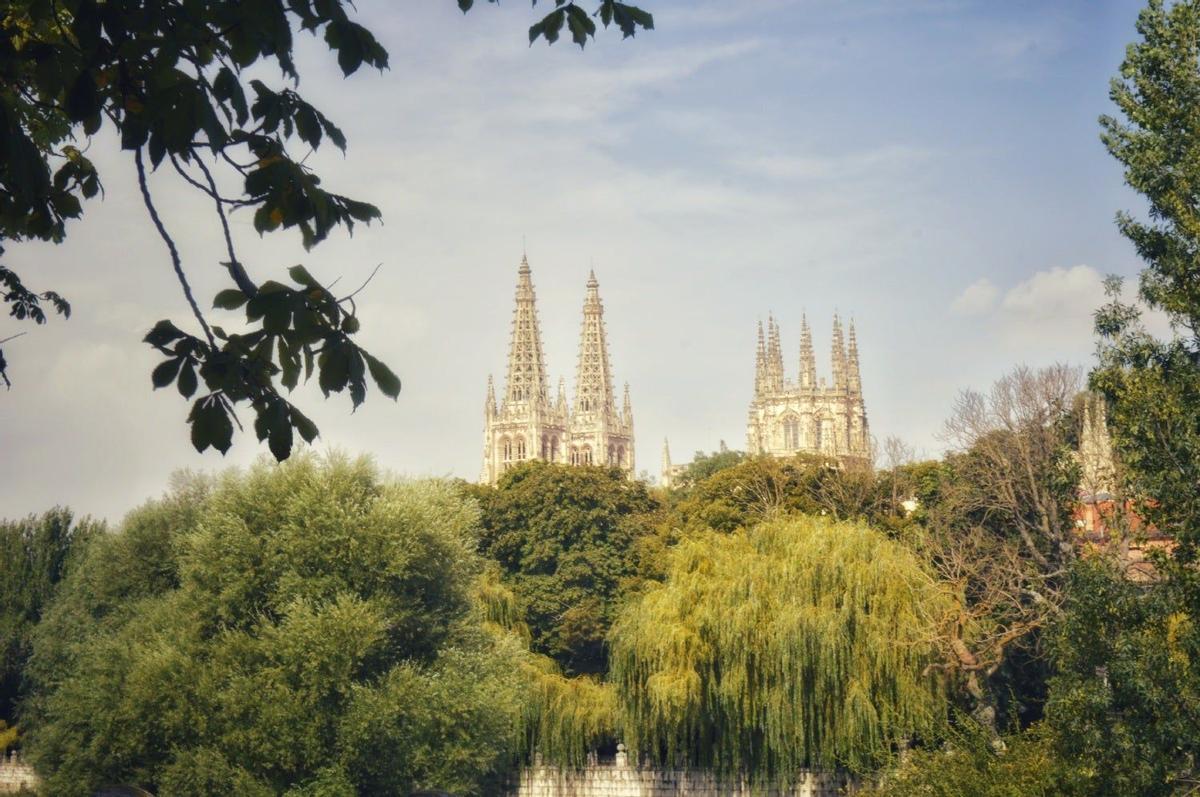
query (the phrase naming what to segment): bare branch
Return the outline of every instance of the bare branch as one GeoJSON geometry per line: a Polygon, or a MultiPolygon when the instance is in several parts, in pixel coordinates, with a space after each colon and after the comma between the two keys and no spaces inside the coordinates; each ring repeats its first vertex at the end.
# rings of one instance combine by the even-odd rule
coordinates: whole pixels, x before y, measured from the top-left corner
{"type": "Polygon", "coordinates": [[[154,205],[148,188],[141,147],[135,150],[135,161],[141,193],[149,214],[157,230],[167,246],[175,272],[186,298],[211,347],[216,348],[215,338],[207,322],[203,316],[195,300],[189,283],[183,270],[177,247],[165,228],[154,205]]]}

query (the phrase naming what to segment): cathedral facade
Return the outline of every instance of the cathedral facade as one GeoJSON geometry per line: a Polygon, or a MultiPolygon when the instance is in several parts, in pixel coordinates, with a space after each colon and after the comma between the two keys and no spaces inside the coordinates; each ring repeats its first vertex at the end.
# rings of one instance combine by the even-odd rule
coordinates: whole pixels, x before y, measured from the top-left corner
{"type": "Polygon", "coordinates": [[[586,288],[573,404],[568,404],[564,380],[559,380],[556,398],[551,399],[531,271],[526,256],[519,265],[504,396],[497,402],[493,380],[489,375],[484,413],[484,450],[480,482],[494,485],[503,473],[520,462],[533,459],[576,465],[607,465],[621,468],[630,477],[634,471],[634,440],[632,411],[628,385],[624,385],[623,408],[617,410],[602,305],[595,275],[590,273],[586,288]]]}
{"type": "Polygon", "coordinates": [[[758,328],[754,391],[748,414],[747,449],[750,454],[789,457],[799,454],[810,454],[828,457],[843,462],[847,460],[871,461],[871,441],[863,397],[856,335],[853,323],[849,326],[849,346],[847,350],[840,319],[835,314],[833,326],[831,383],[817,378],[812,338],[806,318],[802,319],[799,370],[796,381],[786,380],[778,325],[774,318],[769,318],[765,337],[761,321],[758,328]]]}

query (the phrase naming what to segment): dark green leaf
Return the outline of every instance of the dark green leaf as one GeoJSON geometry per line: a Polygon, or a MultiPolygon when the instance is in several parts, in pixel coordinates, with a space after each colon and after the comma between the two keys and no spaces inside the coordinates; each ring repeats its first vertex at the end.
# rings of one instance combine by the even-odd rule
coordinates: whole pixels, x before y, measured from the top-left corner
{"type": "Polygon", "coordinates": [[[297,265],[289,268],[288,272],[293,281],[306,287],[314,287],[318,286],[317,281],[311,275],[303,265],[297,265]]]}
{"type": "Polygon", "coordinates": [[[233,310],[238,308],[245,304],[248,298],[240,289],[232,288],[234,289],[225,289],[219,292],[214,299],[212,307],[220,309],[233,310]]]}
{"type": "Polygon", "coordinates": [[[175,379],[182,362],[182,358],[177,357],[166,360],[161,363],[152,370],[152,382],[155,389],[167,386],[175,379]]]}
{"type": "Polygon", "coordinates": [[[195,392],[197,388],[197,378],[194,364],[191,360],[187,360],[180,370],[177,383],[177,388],[180,394],[185,398],[190,398],[195,392]]]}
{"type": "Polygon", "coordinates": [[[385,364],[369,354],[363,352],[371,375],[379,389],[386,395],[397,400],[401,387],[401,380],[385,364]]]}

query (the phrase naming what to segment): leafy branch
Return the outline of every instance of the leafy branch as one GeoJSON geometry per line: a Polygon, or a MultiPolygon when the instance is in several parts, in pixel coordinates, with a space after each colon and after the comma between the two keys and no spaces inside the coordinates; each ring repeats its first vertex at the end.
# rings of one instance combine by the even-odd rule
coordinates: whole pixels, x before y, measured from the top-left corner
{"type": "MultiPolygon", "coordinates": [[[[151,374],[155,388],[174,383],[183,397],[195,397],[188,419],[195,448],[228,451],[240,403],[253,409],[255,433],[280,460],[290,454],[295,433],[310,442],[318,433],[315,425],[281,394],[316,374],[323,394],[347,391],[355,408],[365,399],[367,373],[386,396],[397,398],[401,382],[389,368],[354,342],[360,327],[353,295],[338,300],[301,265],[288,270],[297,287],[255,280],[237,252],[227,216],[249,208],[257,233],[295,229],[309,250],[340,226],[347,231],[382,218],[374,205],[327,189],[305,162],[324,143],[345,151],[348,143],[341,129],[296,91],[300,77],[292,56],[296,31],[322,36],[347,78],[365,65],[385,70],[389,54],[368,29],[349,18],[349,0],[214,0],[204,3],[175,0],[133,6],[89,0],[13,0],[0,18],[0,237],[63,241],[67,221],[82,215],[83,202],[103,191],[98,172],[74,141],[109,126],[132,155],[140,192],[200,332],[193,335],[167,319],[158,322],[144,340],[167,357],[151,374]],[[167,161],[188,185],[211,198],[229,259],[221,263],[233,284],[213,301],[216,309],[245,308],[248,330],[230,334],[210,322],[192,290],[187,271],[148,185],[147,164],[152,171],[167,161]],[[273,87],[246,71],[273,63],[290,86],[273,87]],[[225,196],[218,190],[218,168],[241,182],[240,196],[225,196]],[[288,149],[297,140],[307,153],[298,159],[288,149]]],[[[15,319],[45,323],[44,302],[68,316],[71,308],[58,293],[28,290],[14,272],[0,265],[0,293],[15,319]]],[[[555,9],[529,31],[553,43],[565,24],[578,44],[595,33],[595,22],[574,3],[557,0],[555,9]]],[[[651,16],[627,4],[604,0],[594,15],[632,37],[637,27],[653,28],[651,16]]],[[[0,377],[8,384],[2,351],[0,377]]]]}

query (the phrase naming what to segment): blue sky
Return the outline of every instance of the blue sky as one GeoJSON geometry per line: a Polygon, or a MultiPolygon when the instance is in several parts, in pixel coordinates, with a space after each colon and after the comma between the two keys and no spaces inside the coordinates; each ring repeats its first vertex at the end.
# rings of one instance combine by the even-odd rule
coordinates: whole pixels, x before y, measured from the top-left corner
{"type": "MultiPolygon", "coordinates": [[[[755,321],[772,311],[781,321],[787,368],[794,375],[802,311],[814,327],[819,369],[826,371],[833,311],[856,320],[869,418],[875,437],[899,436],[929,454],[939,453],[938,431],[959,389],[984,387],[1013,365],[1092,361],[1091,310],[1100,303],[1101,274],[1135,275],[1139,262],[1111,223],[1117,209],[1142,207],[1099,142],[1097,116],[1109,110],[1108,85],[1133,34],[1139,3],[644,1],[658,28],[629,42],[603,32],[584,52],[568,44],[525,46],[533,14],[526,3],[482,4],[464,17],[451,0],[396,3],[361,0],[361,17],[391,52],[391,70],[342,78],[320,41],[300,37],[301,91],[342,126],[350,141],[348,153],[318,152],[311,162],[335,189],[379,204],[386,222],[304,251],[288,233],[259,240],[246,217],[234,220],[235,235],[254,275],[265,280],[297,262],[350,286],[384,263],[363,297],[363,344],[393,365],[406,384],[397,404],[375,395],[354,415],[345,399],[323,400],[313,384],[296,397],[322,427],[322,444],[370,454],[399,474],[478,476],[486,375],[503,376],[516,268],[524,239],[533,271],[550,369],[572,383],[585,279],[593,265],[602,286],[616,378],[632,385],[640,468],[656,475],[664,436],[678,460],[724,441],[740,449],[752,384],[755,321]]],[[[103,137],[91,147],[109,190],[59,247],[12,246],[6,256],[33,283],[56,288],[73,300],[76,312],[7,345],[15,387],[1,397],[0,514],[12,517],[59,503],[112,518],[165,488],[171,470],[244,464],[262,453],[251,436],[241,436],[228,456],[195,454],[186,441],[186,405],[177,395],[148,389],[154,356],[138,339],[160,317],[188,319],[165,256],[137,201],[129,158],[103,137]]],[[[202,297],[221,289],[220,237],[207,205],[165,172],[153,184],[202,297]]],[[[0,321],[0,338],[16,329],[0,321]]]]}

